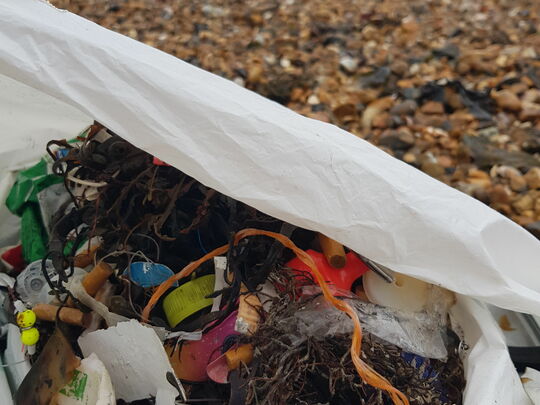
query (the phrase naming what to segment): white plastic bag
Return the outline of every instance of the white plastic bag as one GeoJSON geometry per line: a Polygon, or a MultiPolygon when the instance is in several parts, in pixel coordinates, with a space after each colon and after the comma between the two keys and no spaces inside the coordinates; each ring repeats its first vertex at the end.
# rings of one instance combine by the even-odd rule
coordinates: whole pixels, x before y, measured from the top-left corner
{"type": "MultiPolygon", "coordinates": [[[[78,111],[64,116],[68,123],[82,123],[92,117],[137,146],[171,164],[210,187],[285,221],[326,234],[373,260],[395,270],[447,288],[462,295],[453,311],[455,320],[461,325],[468,346],[466,404],[530,404],[511,362],[501,334],[485,306],[468,297],[473,297],[506,308],[540,315],[540,245],[534,237],[517,225],[481,203],[433,179],[354,136],[332,125],[308,119],[225,80],[181,61],[174,57],[102,28],[88,21],[38,0],[0,2],[0,73],[40,91],[36,100],[45,100],[48,94],[68,104],[56,103],[55,110],[78,111]]],[[[13,138],[24,137],[28,132],[24,120],[11,132],[0,132],[0,156],[15,153],[13,138]]],[[[19,149],[17,157],[0,163],[0,179],[5,179],[11,166],[35,156],[36,148],[19,149]]],[[[64,121],[60,118],[58,135],[47,131],[32,133],[33,141],[40,145],[52,138],[66,137],[64,121]]],[[[45,114],[26,121],[34,128],[50,123],[45,114]]],[[[18,92],[12,89],[11,99],[16,100],[18,92]]],[[[27,108],[14,102],[14,108],[27,108]]]]}
{"type": "Polygon", "coordinates": [[[451,309],[451,317],[454,329],[463,340],[462,354],[464,359],[465,375],[467,384],[464,394],[464,405],[491,405],[495,404],[532,405],[529,397],[525,392],[510,357],[503,334],[486,305],[468,297],[457,295],[457,302],[451,309]]]}

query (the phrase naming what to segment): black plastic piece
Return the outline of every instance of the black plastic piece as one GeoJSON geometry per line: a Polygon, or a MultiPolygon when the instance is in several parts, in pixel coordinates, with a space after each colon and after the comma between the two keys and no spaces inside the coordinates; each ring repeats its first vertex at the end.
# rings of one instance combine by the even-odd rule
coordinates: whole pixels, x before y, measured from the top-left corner
{"type": "Polygon", "coordinates": [[[535,346],[533,347],[509,347],[510,356],[518,372],[523,372],[527,366],[528,367],[536,369],[540,369],[540,346],[535,346]]]}

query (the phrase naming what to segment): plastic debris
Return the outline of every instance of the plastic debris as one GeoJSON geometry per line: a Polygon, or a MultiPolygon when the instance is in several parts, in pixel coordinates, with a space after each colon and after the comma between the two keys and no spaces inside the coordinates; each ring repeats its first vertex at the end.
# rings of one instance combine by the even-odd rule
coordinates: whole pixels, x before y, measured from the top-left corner
{"type": "MultiPolygon", "coordinates": [[[[346,263],[340,268],[335,268],[328,262],[323,253],[312,250],[307,250],[307,252],[313,259],[324,276],[326,280],[336,287],[345,290],[351,290],[355,282],[365,273],[370,270],[363,261],[353,252],[346,253],[346,263]]],[[[310,272],[310,268],[299,259],[296,258],[287,263],[287,266],[293,269],[310,272]]]]}
{"type": "Polygon", "coordinates": [[[159,285],[175,273],[166,266],[160,264],[144,262],[133,262],[125,271],[129,278],[138,285],[145,288],[152,287],[159,285]]]}
{"type": "Polygon", "coordinates": [[[343,245],[319,233],[319,240],[321,247],[322,251],[326,258],[328,263],[335,268],[342,268],[346,265],[347,261],[343,245]]]}
{"type": "Polygon", "coordinates": [[[530,368],[526,368],[524,373],[521,378],[522,383],[533,404],[536,405],[540,404],[540,372],[534,369],[530,368]]]}
{"type": "Polygon", "coordinates": [[[82,277],[74,277],[70,282],[67,288],[70,293],[78,300],[101,316],[109,326],[115,326],[119,322],[128,321],[129,318],[110,312],[106,305],[96,300],[87,293],[82,284],[82,277]]]}
{"type": "Polygon", "coordinates": [[[15,399],[17,404],[24,405],[49,404],[59,391],[72,377],[74,370],[80,365],[80,360],[75,356],[70,343],[61,331],[57,328],[49,338],[39,356],[37,361],[32,367],[22,382],[16,394],[15,399]]]}
{"type": "MultiPolygon", "coordinates": [[[[16,290],[21,300],[30,305],[33,305],[41,303],[48,303],[52,300],[53,296],[49,295],[50,288],[42,270],[42,264],[41,259],[32,263],[25,268],[17,278],[17,285],[16,290]]],[[[56,274],[51,260],[46,260],[46,271],[49,278],[54,278],[56,274]]]]}
{"type": "Polygon", "coordinates": [[[164,298],[163,304],[163,308],[171,327],[176,327],[181,321],[203,309],[212,305],[213,301],[206,297],[212,293],[215,279],[215,275],[207,275],[188,282],[177,288],[164,298]]]}
{"type": "Polygon", "coordinates": [[[82,285],[87,293],[91,296],[95,296],[97,292],[101,289],[109,277],[113,274],[113,270],[110,265],[105,262],[99,262],[89,273],[84,276],[82,281],[82,285]]]}
{"type": "Polygon", "coordinates": [[[413,312],[420,311],[425,308],[428,302],[429,288],[429,284],[414,278],[399,274],[391,273],[394,279],[393,283],[388,283],[379,277],[375,273],[371,272],[365,275],[363,279],[363,284],[364,290],[369,300],[373,303],[405,311],[409,311],[413,312]]]}
{"type": "Polygon", "coordinates": [[[103,363],[94,353],[82,360],[79,366],[74,372],[73,378],[59,392],[57,399],[57,405],[84,405],[88,404],[103,405],[115,405],[116,401],[112,383],[108,372],[103,363]]]}
{"type": "Polygon", "coordinates": [[[54,305],[44,304],[38,304],[32,308],[32,311],[37,318],[42,321],[56,322],[57,316],[59,320],[68,324],[83,327],[88,327],[90,322],[91,315],[88,313],[84,313],[78,309],[67,307],[62,308],[54,305]]]}
{"type": "Polygon", "coordinates": [[[194,382],[206,381],[208,379],[207,370],[207,366],[218,357],[222,354],[221,349],[226,341],[235,341],[238,334],[234,329],[237,316],[236,310],[228,316],[223,322],[211,329],[203,335],[201,339],[196,341],[187,341],[177,347],[176,344],[170,348],[171,361],[176,373],[177,377],[183,380],[194,382]]]}
{"type": "Polygon", "coordinates": [[[218,383],[224,384],[229,381],[229,374],[231,370],[236,370],[242,365],[247,366],[253,360],[253,346],[248,344],[243,345],[231,348],[216,359],[209,363],[206,370],[209,378],[218,383]]]}
{"type": "Polygon", "coordinates": [[[408,395],[431,395],[447,405],[461,396],[463,367],[452,350],[460,342],[453,340],[447,321],[452,295],[429,284],[400,275],[321,234],[292,226],[221,194],[133,146],[96,122],[73,142],[51,141],[48,149],[55,175],[64,180],[57,183],[73,198],[57,206],[44,225],[48,238],[48,251],[22,271],[15,284],[8,275],[3,286],[14,292],[21,342],[26,345],[28,357],[38,359],[19,390],[53,375],[56,380],[50,389],[34,392],[34,404],[45,405],[54,398],[59,405],[95,403],[107,405],[118,401],[157,404],[188,403],[246,405],[254,403],[256,395],[263,394],[267,403],[288,403],[292,391],[282,395],[266,391],[264,380],[288,384],[310,403],[366,401],[371,405],[379,404],[374,398],[400,405],[415,403],[408,395]],[[81,351],[85,358],[79,361],[70,350],[46,370],[42,364],[54,344],[61,343],[81,351]],[[414,387],[402,385],[400,378],[416,378],[414,387]],[[458,384],[457,392],[447,393],[449,380],[458,384]],[[311,360],[329,367],[319,373],[305,371],[319,369],[311,360]],[[397,363],[401,369],[396,377],[387,363],[397,363]],[[69,335],[69,341],[57,328],[61,326],[69,335]]]}
{"type": "MultiPolygon", "coordinates": [[[[516,238],[516,255],[496,255],[505,240],[496,234],[525,235],[494,213],[477,216],[442,207],[450,215],[429,215],[432,200],[448,201],[453,196],[473,213],[487,213],[481,205],[447,190],[439,200],[437,182],[425,180],[420,194],[407,193],[416,177],[410,165],[476,198],[535,233],[539,217],[538,163],[540,116],[537,11],[529,2],[441,2],[336,1],[332,2],[287,1],[276,4],[248,0],[240,8],[222,1],[217,4],[123,1],[102,6],[80,0],[50,0],[98,22],[234,81],[234,86],[121,36],[110,42],[106,31],[39,1],[22,0],[1,9],[7,26],[4,42],[13,45],[1,55],[5,73],[96,114],[123,135],[152,150],[152,155],[145,154],[99,125],[83,133],[75,142],[49,143],[46,169],[60,182],[27,194],[28,180],[39,184],[27,170],[20,170],[16,187],[21,186],[22,252],[26,261],[51,258],[57,275],[49,280],[45,265],[41,269],[56,310],[55,323],[68,328],[73,348],[81,327],[64,325],[68,311],[90,312],[95,330],[115,323],[123,317],[150,324],[166,345],[181,346],[211,333],[238,309],[237,329],[242,332],[216,349],[222,359],[247,341],[254,345],[253,360],[228,373],[229,384],[217,386],[208,381],[188,385],[193,403],[366,403],[370,405],[407,402],[418,404],[460,403],[464,382],[460,353],[467,367],[466,403],[528,403],[496,332],[486,333],[486,319],[467,307],[469,318],[453,331],[440,327],[448,358],[447,363],[404,352],[405,338],[393,345],[368,332],[354,307],[360,304],[369,319],[404,312],[410,317],[429,314],[441,325],[446,325],[448,298],[433,304],[433,286],[416,280],[389,277],[385,267],[353,252],[371,270],[340,283],[306,255],[298,254],[307,268],[296,272],[288,281],[295,289],[279,283],[292,256],[276,242],[253,233],[237,240],[238,230],[249,228],[286,235],[303,252],[310,248],[324,256],[333,269],[342,267],[347,250],[302,228],[288,234],[283,223],[205,186],[210,185],[308,228],[323,228],[392,267],[434,281],[444,280],[457,291],[525,311],[539,310],[534,277],[523,270],[531,267],[532,238],[516,238]],[[326,334],[301,336],[297,347],[278,321],[292,318],[315,302],[318,282],[324,298],[342,312],[333,310],[349,329],[326,334]],[[207,288],[203,307],[174,323],[177,309],[165,308],[163,301],[177,289],[208,276],[215,276],[213,289],[207,288]],[[334,128],[303,119],[240,90],[244,85],[309,117],[329,121],[374,144],[407,164],[399,163],[334,128]],[[133,282],[128,273],[133,262],[166,266],[173,272],[155,285],[133,282]],[[79,280],[75,268],[103,263],[111,267],[94,288],[79,280]],[[154,152],[178,166],[180,161],[203,185],[154,156],[154,152]],[[79,256],[75,253],[93,237],[102,237],[102,244],[79,256]],[[404,237],[412,228],[431,250],[404,237]],[[65,84],[57,69],[75,64],[86,69],[64,69],[65,84]],[[326,208],[347,205],[354,215],[326,208]],[[217,248],[226,263],[209,260],[217,248]],[[65,27],[71,27],[70,46],[64,44],[65,27]],[[460,277],[445,274],[454,262],[460,277]],[[321,192],[316,176],[329,187],[321,192]],[[36,10],[42,19],[25,18],[36,10]],[[264,138],[278,140],[273,143],[259,144],[264,138]],[[34,61],[42,62],[37,76],[34,61]],[[399,180],[387,187],[386,180],[399,180]]],[[[42,336],[36,348],[39,356],[54,326],[50,321],[36,322],[42,336]]],[[[7,305],[23,297],[6,282],[7,305]]],[[[16,274],[25,266],[15,261],[1,267],[16,274]]],[[[178,380],[168,372],[167,381],[175,388],[178,380]]],[[[27,121],[41,123],[43,117],[31,115],[27,121]]],[[[12,136],[17,143],[28,134],[12,136]]]]}
{"type": "MultiPolygon", "coordinates": [[[[447,355],[445,340],[446,324],[442,322],[439,314],[426,311],[413,313],[379,306],[355,300],[352,304],[357,311],[365,331],[401,348],[405,351],[429,358],[440,359],[445,359],[447,355]]],[[[291,321],[298,330],[299,339],[306,337],[322,338],[326,336],[345,335],[351,333],[352,329],[345,316],[319,300],[314,300],[296,313],[291,321]]]]}
{"type": "Polygon", "coordinates": [[[167,380],[166,375],[173,370],[160,340],[152,329],[143,326],[134,319],[127,322],[121,322],[114,326],[104,330],[98,330],[80,338],[78,342],[86,358],[94,352],[102,362],[109,373],[117,397],[128,402],[155,396],[157,405],[171,405],[179,394],[176,389],[167,380]]]}
{"type": "Polygon", "coordinates": [[[23,256],[27,262],[33,262],[42,259],[46,253],[47,249],[47,230],[41,216],[38,194],[47,188],[62,182],[62,179],[52,173],[50,167],[50,163],[43,159],[35,165],[18,173],[17,179],[7,198],[6,203],[11,212],[21,217],[21,236],[23,256]]]}
{"type": "Polygon", "coordinates": [[[0,261],[1,265],[5,267],[5,272],[9,274],[16,274],[23,270],[25,266],[25,262],[22,253],[22,245],[18,245],[13,247],[8,246],[4,248],[0,249],[3,252],[0,256],[0,261]]]}

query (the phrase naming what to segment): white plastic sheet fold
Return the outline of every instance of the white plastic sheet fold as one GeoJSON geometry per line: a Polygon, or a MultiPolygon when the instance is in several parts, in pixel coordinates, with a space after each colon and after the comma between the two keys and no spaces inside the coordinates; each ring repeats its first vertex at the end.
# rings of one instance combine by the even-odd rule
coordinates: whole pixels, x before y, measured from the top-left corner
{"type": "Polygon", "coordinates": [[[47,142],[52,139],[73,138],[84,126],[92,123],[92,119],[75,108],[36,90],[22,83],[2,75],[0,69],[0,224],[1,228],[0,237],[0,248],[17,243],[20,225],[20,219],[10,213],[4,203],[14,180],[14,169],[21,169],[34,164],[43,155],[47,142]]]}
{"type": "Polygon", "coordinates": [[[498,404],[503,405],[532,405],[529,395],[525,391],[511,360],[503,334],[501,330],[485,305],[469,297],[458,296],[456,305],[451,308],[451,318],[454,329],[463,339],[465,375],[467,385],[464,394],[464,405],[493,405],[498,404]]]}
{"type": "MultiPolygon", "coordinates": [[[[81,124],[88,116],[96,119],[137,146],[173,165],[210,187],[293,224],[322,232],[370,258],[393,269],[501,307],[540,315],[540,243],[525,230],[483,204],[433,179],[335,126],[308,119],[225,80],[140,43],[102,28],[86,20],[37,0],[0,2],[0,73],[71,105],[76,110],[81,124]]],[[[469,329],[477,331],[472,348],[475,362],[468,362],[469,386],[466,403],[492,404],[502,389],[514,401],[498,403],[527,404],[527,399],[508,358],[502,337],[489,324],[492,320],[482,304],[459,306],[469,329]],[[484,395],[475,394],[477,384],[484,384],[483,377],[493,383],[484,395]],[[490,364],[502,367],[500,374],[490,375],[490,364]],[[501,355],[497,363],[492,357],[501,355]]],[[[13,138],[24,133],[24,122],[10,132],[0,130],[0,157],[13,138]]],[[[37,136],[42,142],[52,137],[45,131],[37,136]]],[[[0,164],[2,178],[7,175],[7,167],[0,164]]]]}

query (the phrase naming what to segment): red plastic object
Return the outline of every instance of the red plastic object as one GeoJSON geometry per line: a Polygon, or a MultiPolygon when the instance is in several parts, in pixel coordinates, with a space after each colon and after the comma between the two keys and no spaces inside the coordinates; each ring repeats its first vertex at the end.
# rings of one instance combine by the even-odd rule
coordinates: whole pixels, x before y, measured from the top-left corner
{"type": "MultiPolygon", "coordinates": [[[[356,280],[369,270],[367,266],[353,251],[346,254],[347,261],[345,266],[339,269],[332,267],[328,262],[322,253],[310,249],[305,251],[311,256],[319,270],[329,283],[340,289],[351,291],[353,285],[356,280]]],[[[299,258],[295,258],[286,264],[289,267],[296,270],[307,272],[311,274],[311,270],[299,258]]]]}
{"type": "Polygon", "coordinates": [[[1,259],[7,263],[8,265],[12,266],[14,271],[18,272],[22,271],[25,267],[25,262],[22,253],[22,245],[18,245],[8,250],[1,255],[1,259]]]}
{"type": "Polygon", "coordinates": [[[156,157],[153,157],[153,164],[159,166],[171,166],[168,164],[156,157]]]}

